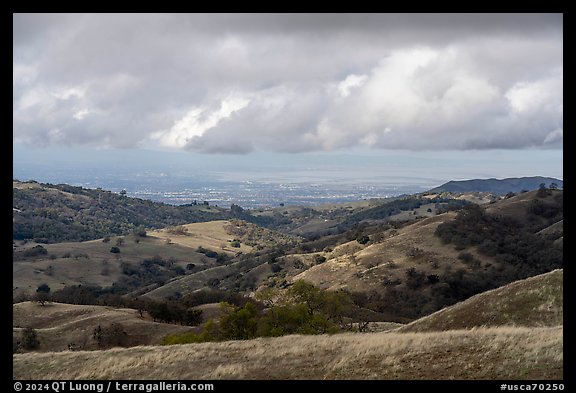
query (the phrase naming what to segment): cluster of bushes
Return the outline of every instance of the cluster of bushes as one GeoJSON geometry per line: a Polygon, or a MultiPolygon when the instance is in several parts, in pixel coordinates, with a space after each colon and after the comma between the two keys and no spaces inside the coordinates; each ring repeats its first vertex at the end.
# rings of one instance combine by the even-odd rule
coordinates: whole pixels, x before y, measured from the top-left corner
{"type": "MultiPolygon", "coordinates": [[[[563,258],[562,251],[554,247],[552,238],[530,232],[530,228],[511,217],[487,214],[482,208],[476,205],[470,205],[463,209],[452,222],[448,222],[438,225],[435,234],[440,237],[444,243],[450,243],[455,245],[456,249],[462,250],[475,245],[480,253],[495,258],[499,263],[515,266],[520,273],[518,279],[541,273],[562,267],[563,258]]],[[[551,218],[560,219],[561,210],[558,206],[551,218]]],[[[469,257],[463,256],[465,262],[469,257]]]]}
{"type": "MultiPolygon", "coordinates": [[[[181,300],[176,300],[156,301],[143,298],[126,298],[126,297],[114,292],[114,288],[104,288],[97,286],[86,286],[78,285],[76,286],[67,286],[49,295],[49,299],[56,302],[72,304],[93,305],[99,305],[116,307],[133,308],[139,311],[141,317],[146,310],[155,321],[193,326],[200,323],[202,314],[201,310],[192,309],[192,307],[202,304],[213,302],[213,299],[234,299],[233,295],[224,293],[212,294],[207,294],[203,299],[202,294],[196,294],[185,297],[181,300]]],[[[45,290],[41,285],[38,292],[48,295],[50,289],[45,290]]]]}
{"type": "Polygon", "coordinates": [[[425,201],[421,198],[417,197],[404,197],[402,198],[394,199],[372,208],[362,210],[349,216],[339,227],[339,228],[343,229],[352,227],[353,225],[365,220],[374,220],[387,218],[402,211],[412,210],[420,207],[424,203],[430,203],[429,201],[425,201]]]}
{"type": "Polygon", "coordinates": [[[28,258],[36,258],[46,256],[48,255],[48,251],[42,246],[41,245],[37,245],[33,247],[32,247],[20,252],[13,252],[13,259],[16,260],[28,258]]]}
{"type": "Polygon", "coordinates": [[[102,349],[119,346],[122,347],[128,346],[128,335],[125,331],[123,326],[119,323],[114,323],[103,327],[99,324],[93,331],[92,337],[96,342],[99,349],[102,349]]]}
{"type": "Polygon", "coordinates": [[[22,329],[19,338],[13,337],[13,353],[21,352],[21,350],[34,350],[40,346],[40,342],[37,335],[37,331],[32,328],[28,327],[22,329]]]}
{"type": "Polygon", "coordinates": [[[36,257],[46,255],[48,254],[48,252],[44,247],[40,245],[37,245],[33,247],[28,249],[27,249],[22,253],[24,257],[36,257]]]}
{"type": "Polygon", "coordinates": [[[169,227],[167,230],[168,233],[175,235],[180,235],[185,236],[189,234],[187,228],[183,226],[176,226],[172,227],[169,227]]]}
{"type": "Polygon", "coordinates": [[[298,281],[289,288],[283,296],[271,289],[261,294],[259,298],[264,304],[251,301],[246,302],[243,306],[232,305],[225,302],[221,303],[222,314],[217,323],[210,321],[205,325],[202,333],[189,333],[178,335],[171,335],[165,338],[164,344],[175,344],[195,342],[251,339],[257,337],[281,336],[291,334],[314,334],[337,333],[344,327],[347,319],[351,319],[357,309],[349,296],[344,291],[336,292],[324,291],[304,281],[298,281]]]}
{"type": "Polygon", "coordinates": [[[266,247],[275,247],[279,245],[294,245],[297,241],[296,237],[287,235],[279,232],[274,232],[249,222],[236,219],[234,220],[230,220],[230,224],[226,225],[225,229],[227,233],[234,236],[234,238],[231,242],[232,247],[240,248],[241,242],[260,250],[266,247]]]}
{"type": "Polygon", "coordinates": [[[185,295],[181,298],[181,302],[188,307],[192,307],[205,304],[225,302],[237,306],[244,306],[249,299],[236,292],[227,291],[215,289],[204,289],[202,290],[193,292],[185,295]]]}
{"type": "Polygon", "coordinates": [[[144,306],[152,318],[156,321],[167,323],[173,323],[191,326],[195,326],[201,323],[202,319],[202,311],[188,307],[181,302],[173,301],[165,301],[161,302],[155,301],[147,301],[144,306]]]}
{"type": "Polygon", "coordinates": [[[144,260],[137,264],[122,262],[120,266],[123,274],[114,284],[118,292],[127,292],[141,288],[151,284],[163,285],[169,279],[186,274],[186,270],[183,267],[176,264],[176,260],[173,258],[164,259],[158,255],[144,260]]]}
{"type": "MultiPolygon", "coordinates": [[[[346,230],[363,221],[370,220],[381,220],[404,211],[410,211],[418,208],[425,204],[433,203],[436,204],[436,209],[438,213],[450,210],[457,210],[470,203],[467,201],[441,197],[429,199],[425,199],[421,197],[413,196],[407,196],[384,201],[383,203],[377,206],[359,211],[348,216],[338,227],[340,231],[346,230]]],[[[361,236],[359,240],[364,240],[361,236]]]]}
{"type": "Polygon", "coordinates": [[[203,254],[207,257],[216,259],[216,261],[220,263],[224,263],[228,261],[229,260],[229,256],[225,253],[219,253],[215,251],[206,249],[204,247],[200,246],[196,249],[196,252],[203,254]]]}
{"type": "Polygon", "coordinates": [[[546,219],[550,219],[554,221],[561,219],[563,212],[563,198],[562,194],[558,194],[555,198],[559,203],[551,204],[553,203],[546,203],[539,199],[534,199],[528,207],[528,212],[534,215],[542,217],[546,219]]]}

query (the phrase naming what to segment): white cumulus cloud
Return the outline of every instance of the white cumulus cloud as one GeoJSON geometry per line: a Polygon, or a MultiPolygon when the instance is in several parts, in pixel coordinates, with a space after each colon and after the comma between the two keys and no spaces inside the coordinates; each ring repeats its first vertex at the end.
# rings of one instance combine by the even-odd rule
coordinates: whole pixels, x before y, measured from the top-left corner
{"type": "Polygon", "coordinates": [[[562,147],[563,113],[563,14],[399,14],[231,14],[13,14],[13,141],[39,145],[76,145],[132,147],[148,144],[200,152],[248,153],[254,150],[293,152],[342,149],[358,146],[406,149],[477,149],[543,147],[562,147]]]}

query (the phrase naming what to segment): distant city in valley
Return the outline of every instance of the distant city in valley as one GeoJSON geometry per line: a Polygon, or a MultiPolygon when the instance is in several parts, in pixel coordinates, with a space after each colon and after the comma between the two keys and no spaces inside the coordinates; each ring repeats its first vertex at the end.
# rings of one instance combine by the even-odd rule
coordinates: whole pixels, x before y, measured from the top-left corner
{"type": "Polygon", "coordinates": [[[64,183],[85,188],[101,188],[115,192],[126,190],[128,196],[177,205],[206,201],[211,205],[227,207],[233,203],[251,209],[284,205],[301,205],[308,206],[329,203],[339,203],[356,201],[373,198],[384,198],[421,192],[438,185],[433,183],[422,183],[422,180],[415,180],[415,184],[399,184],[376,182],[372,184],[359,184],[336,182],[313,183],[309,182],[278,182],[245,180],[241,181],[211,180],[200,180],[183,176],[171,176],[164,173],[129,173],[122,175],[110,175],[106,177],[97,177],[88,182],[82,175],[61,177],[51,175],[37,176],[15,175],[14,178],[22,181],[31,180],[54,184],[64,183]]]}
{"type": "Polygon", "coordinates": [[[452,180],[518,177],[538,175],[562,178],[562,151],[553,150],[509,151],[500,150],[440,153],[436,152],[407,152],[362,150],[350,152],[321,152],[301,154],[286,154],[264,153],[234,156],[203,154],[199,155],[176,151],[71,149],[61,148],[37,149],[14,143],[13,178],[23,181],[31,180],[54,184],[64,183],[87,188],[101,188],[115,192],[125,190],[129,196],[177,205],[205,201],[211,204],[226,207],[233,203],[249,209],[287,205],[313,205],[356,201],[373,198],[383,198],[426,191],[452,180]]]}

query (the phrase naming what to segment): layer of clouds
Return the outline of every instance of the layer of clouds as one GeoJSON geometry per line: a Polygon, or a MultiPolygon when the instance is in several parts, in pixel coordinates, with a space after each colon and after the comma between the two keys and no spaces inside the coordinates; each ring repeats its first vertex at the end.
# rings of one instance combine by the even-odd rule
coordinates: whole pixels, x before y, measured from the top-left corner
{"type": "Polygon", "coordinates": [[[15,14],[13,32],[13,141],[39,145],[81,145],[114,147],[163,146],[202,152],[248,153],[256,149],[287,152],[342,149],[354,146],[412,149],[484,149],[489,148],[562,147],[563,127],[563,57],[562,14],[488,15],[423,15],[341,14],[259,15],[83,14],[49,15],[15,14]]]}

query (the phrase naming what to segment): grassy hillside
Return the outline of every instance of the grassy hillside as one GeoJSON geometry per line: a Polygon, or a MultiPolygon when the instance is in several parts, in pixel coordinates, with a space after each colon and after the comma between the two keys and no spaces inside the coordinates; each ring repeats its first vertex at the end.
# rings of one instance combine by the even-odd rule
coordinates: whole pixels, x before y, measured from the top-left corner
{"type": "Polygon", "coordinates": [[[103,351],[36,354],[17,354],[13,356],[13,379],[282,379],[507,379],[563,379],[562,328],[514,328],[510,327],[427,333],[389,333],[345,334],[330,336],[288,336],[277,338],[266,338],[244,341],[192,344],[164,347],[141,347],[103,351]]]}
{"type": "Polygon", "coordinates": [[[48,243],[67,241],[81,241],[101,238],[107,235],[123,235],[139,227],[158,228],[195,222],[209,221],[231,217],[228,212],[213,206],[199,205],[174,206],[142,199],[127,197],[104,190],[87,189],[63,184],[57,185],[29,182],[25,183],[13,181],[13,240],[34,239],[39,242],[48,243]]]}
{"type": "Polygon", "coordinates": [[[563,325],[563,271],[562,269],[511,283],[505,286],[476,295],[460,303],[443,309],[433,314],[417,320],[399,329],[400,332],[417,332],[468,329],[479,326],[502,326],[507,325],[541,327],[563,325]]]}
{"type": "Polygon", "coordinates": [[[154,283],[154,287],[160,287],[177,278],[199,273],[196,277],[203,277],[197,285],[193,287],[184,284],[195,278],[186,279],[182,284],[171,284],[159,292],[167,296],[177,291],[183,293],[206,286],[207,279],[212,278],[211,269],[235,271],[233,267],[225,267],[238,254],[246,254],[269,247],[290,245],[299,242],[298,238],[273,231],[239,220],[220,220],[208,222],[189,224],[149,231],[146,236],[131,235],[110,237],[109,242],[100,239],[83,242],[69,242],[41,245],[47,253],[31,256],[26,256],[39,245],[33,242],[14,245],[13,272],[13,298],[18,298],[25,294],[32,294],[40,284],[46,283],[54,291],[69,285],[87,285],[109,287],[114,284],[120,289],[121,284],[129,280],[134,291],[135,280],[146,273],[140,280],[142,286],[154,283]],[[141,268],[143,261],[161,258],[169,262],[169,266],[161,267],[159,271],[141,268]],[[118,246],[119,253],[111,253],[111,248],[118,246]],[[198,252],[199,247],[207,251],[203,253],[198,252]],[[141,272],[135,273],[135,269],[141,272]]]}
{"type": "Polygon", "coordinates": [[[240,220],[235,219],[231,220],[217,220],[209,222],[188,224],[180,226],[178,229],[183,228],[179,233],[172,228],[166,228],[149,232],[150,236],[156,237],[164,240],[169,239],[173,243],[192,248],[203,247],[212,250],[220,251],[221,250],[231,255],[238,253],[247,253],[256,250],[288,244],[295,244],[300,241],[297,237],[283,234],[278,232],[263,228],[251,223],[240,220]]]}
{"type": "Polygon", "coordinates": [[[70,343],[77,349],[90,350],[98,349],[97,344],[92,335],[94,330],[98,325],[105,327],[114,323],[121,324],[126,334],[124,342],[126,346],[159,344],[165,335],[188,332],[194,329],[193,327],[153,322],[148,316],[141,318],[135,309],[121,309],[99,306],[74,305],[58,303],[46,303],[45,307],[34,302],[21,302],[13,305],[13,341],[19,340],[22,328],[32,328],[36,329],[40,346],[35,350],[43,352],[55,352],[67,350],[70,343]]]}
{"type": "Polygon", "coordinates": [[[40,284],[45,283],[54,291],[68,285],[95,285],[103,287],[107,287],[118,281],[124,276],[123,266],[129,265],[138,266],[143,260],[161,256],[165,259],[174,261],[174,267],[178,266],[185,269],[187,264],[194,263],[197,270],[215,265],[215,261],[202,255],[187,247],[176,244],[167,244],[165,240],[151,236],[139,237],[130,235],[121,237],[111,237],[109,241],[104,243],[101,239],[83,242],[70,242],[41,245],[47,250],[46,254],[29,257],[25,256],[26,251],[32,249],[37,245],[32,242],[14,247],[13,272],[13,292],[14,296],[25,293],[33,293],[40,284]],[[111,248],[117,244],[118,239],[122,239],[122,245],[118,246],[120,253],[110,253],[111,248]]]}
{"type": "MultiPolygon", "coordinates": [[[[391,321],[403,322],[423,316],[476,294],[521,279],[562,267],[563,194],[561,190],[549,190],[545,196],[535,191],[480,205],[473,204],[459,213],[449,212],[407,223],[398,228],[385,227],[376,230],[358,229],[356,240],[340,241],[339,245],[322,249],[313,253],[287,255],[285,259],[299,261],[300,270],[286,270],[285,278],[288,282],[303,279],[325,289],[345,289],[359,294],[356,298],[363,306],[388,315],[391,321]],[[321,258],[315,263],[315,257],[321,258]]],[[[271,285],[270,279],[265,285],[271,285]]]]}

